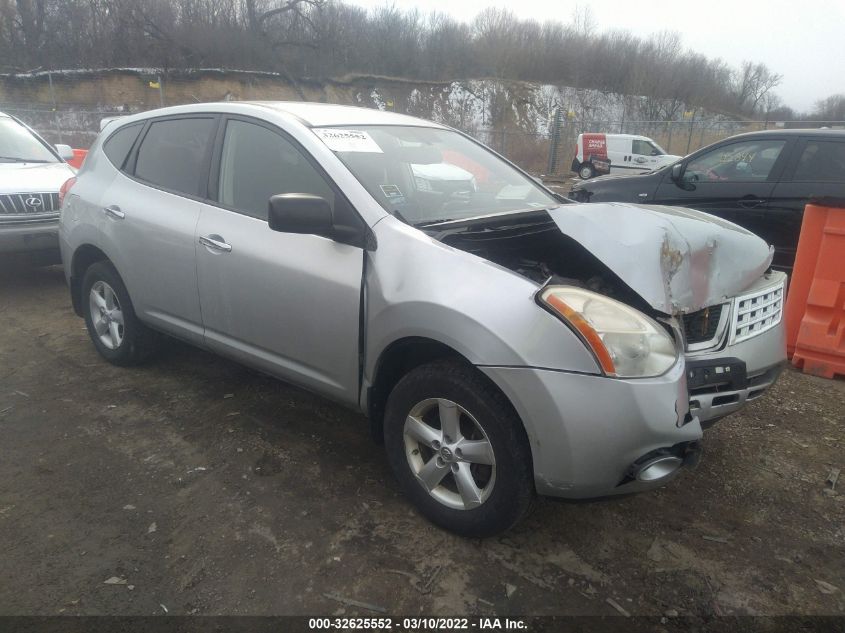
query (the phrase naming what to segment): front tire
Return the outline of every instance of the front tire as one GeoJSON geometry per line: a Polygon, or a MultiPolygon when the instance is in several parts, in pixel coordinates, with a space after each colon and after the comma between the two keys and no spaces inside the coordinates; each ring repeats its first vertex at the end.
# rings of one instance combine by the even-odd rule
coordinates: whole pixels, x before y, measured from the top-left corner
{"type": "Polygon", "coordinates": [[[134,365],[144,361],[155,351],[157,342],[156,335],[138,320],[128,293],[118,273],[109,262],[101,261],[93,264],[86,270],[81,287],[81,304],[87,329],[97,351],[107,360],[113,364],[120,366],[134,365]]]}
{"type": "Polygon", "coordinates": [[[415,368],[401,379],[388,397],[384,425],[385,444],[390,464],[403,491],[429,521],[460,535],[479,538],[491,536],[511,528],[528,512],[535,497],[531,456],[527,438],[520,420],[503,394],[473,367],[453,361],[439,361],[415,368]]]}

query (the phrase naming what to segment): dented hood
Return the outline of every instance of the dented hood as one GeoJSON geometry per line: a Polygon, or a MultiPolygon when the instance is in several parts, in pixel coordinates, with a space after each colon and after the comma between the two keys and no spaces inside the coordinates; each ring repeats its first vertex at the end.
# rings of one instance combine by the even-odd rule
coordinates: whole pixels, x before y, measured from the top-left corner
{"type": "Polygon", "coordinates": [[[599,259],[656,310],[668,314],[686,313],[719,303],[740,293],[760,277],[770,266],[774,250],[754,234],[732,223],[705,213],[686,208],[615,203],[568,204],[548,211],[562,232],[578,242],[599,259]]]}

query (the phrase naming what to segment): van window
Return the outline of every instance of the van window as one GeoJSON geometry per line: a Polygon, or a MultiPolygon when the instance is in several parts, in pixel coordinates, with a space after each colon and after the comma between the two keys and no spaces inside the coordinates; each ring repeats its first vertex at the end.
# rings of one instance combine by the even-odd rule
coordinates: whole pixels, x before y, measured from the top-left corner
{"type": "Polygon", "coordinates": [[[785,144],[784,140],[752,140],[718,147],[695,158],[688,163],[683,177],[686,182],[704,181],[719,182],[743,182],[766,181],[785,144]]]}
{"type": "Polygon", "coordinates": [[[328,200],[334,209],[334,192],[319,172],[291,142],[265,127],[237,120],[230,120],[227,124],[223,143],[219,184],[219,202],[253,217],[267,220],[269,199],[274,195],[286,193],[302,193],[318,195],[328,200]]]}
{"type": "Polygon", "coordinates": [[[103,144],[103,150],[108,158],[118,169],[122,169],[127,156],[143,126],[142,122],[121,128],[109,137],[103,144]]]}
{"type": "Polygon", "coordinates": [[[792,181],[837,182],[845,182],[845,142],[809,140],[805,146],[800,158],[792,181]]]}
{"type": "Polygon", "coordinates": [[[214,118],[180,118],[153,122],[143,140],[139,149],[135,171],[137,177],[159,187],[195,196],[199,195],[203,164],[214,129],[214,118]]]}
{"type": "Polygon", "coordinates": [[[632,145],[632,153],[636,155],[651,156],[656,156],[665,154],[665,152],[653,143],[649,141],[637,139],[634,139],[632,145]]]}

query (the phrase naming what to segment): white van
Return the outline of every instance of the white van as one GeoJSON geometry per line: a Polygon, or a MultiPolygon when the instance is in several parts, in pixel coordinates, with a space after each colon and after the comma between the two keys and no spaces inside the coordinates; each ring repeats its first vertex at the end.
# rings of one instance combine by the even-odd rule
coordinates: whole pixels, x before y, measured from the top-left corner
{"type": "Polygon", "coordinates": [[[585,180],[598,175],[613,173],[624,173],[633,174],[646,172],[677,161],[681,156],[670,155],[653,140],[644,136],[624,134],[611,134],[585,133],[578,136],[575,155],[570,169],[585,180]]]}

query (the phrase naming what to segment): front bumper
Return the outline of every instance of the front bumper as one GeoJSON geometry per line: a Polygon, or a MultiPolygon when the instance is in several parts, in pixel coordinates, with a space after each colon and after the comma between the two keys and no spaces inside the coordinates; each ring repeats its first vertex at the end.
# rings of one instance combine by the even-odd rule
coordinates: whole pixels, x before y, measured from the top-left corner
{"type": "MultiPolygon", "coordinates": [[[[738,359],[745,364],[745,381],[741,388],[734,388],[729,381],[690,389],[690,412],[699,418],[703,427],[708,427],[720,419],[741,409],[746,403],[763,395],[765,391],[775,383],[787,359],[786,346],[785,319],[781,316],[778,324],[758,335],[730,345],[730,324],[726,329],[720,341],[714,349],[685,354],[690,369],[693,364],[717,364],[724,359],[738,359]]],[[[751,288],[763,292],[786,281],[786,275],[780,272],[771,272],[751,288]]],[[[731,312],[727,322],[732,325],[734,316],[731,312]]],[[[735,306],[730,303],[730,311],[735,310],[735,306]]]]}
{"type": "Polygon", "coordinates": [[[58,254],[58,218],[46,220],[0,223],[0,254],[45,251],[54,251],[58,254]]]}
{"type": "Polygon", "coordinates": [[[575,499],[591,498],[639,491],[660,486],[676,475],[680,469],[656,480],[645,481],[635,478],[635,470],[653,456],[663,453],[677,455],[685,466],[694,463],[702,430],[698,420],[688,415],[688,396],[684,362],[682,358],[669,372],[657,378],[635,379],[620,379],[531,368],[491,367],[480,368],[508,397],[523,421],[531,445],[536,489],[540,494],[575,499]]]}

